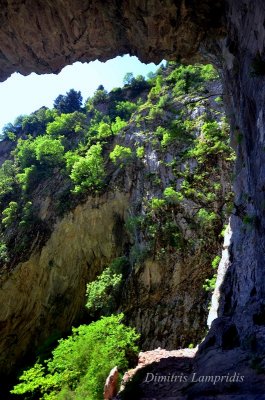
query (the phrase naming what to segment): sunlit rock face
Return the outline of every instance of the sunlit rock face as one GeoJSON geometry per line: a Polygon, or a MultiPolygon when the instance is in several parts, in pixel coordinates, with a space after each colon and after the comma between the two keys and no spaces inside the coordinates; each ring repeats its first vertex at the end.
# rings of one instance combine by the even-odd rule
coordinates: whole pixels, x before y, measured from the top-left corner
{"type": "Polygon", "coordinates": [[[104,61],[115,56],[129,53],[137,56],[143,61],[158,62],[164,58],[171,59],[181,58],[188,60],[198,57],[198,49],[205,36],[220,34],[221,30],[222,9],[224,1],[196,0],[197,1],[171,0],[155,0],[147,1],[133,0],[116,2],[112,1],[67,0],[63,1],[58,0],[52,1],[38,0],[16,1],[7,0],[1,5],[0,16],[1,20],[0,39],[0,79],[4,80],[12,73],[16,71],[26,75],[31,72],[44,73],[59,72],[63,67],[76,61],[86,62],[97,59],[104,61]]]}
{"type": "Polygon", "coordinates": [[[117,192],[99,198],[88,198],[86,203],[78,206],[60,221],[56,225],[50,238],[42,249],[34,251],[26,262],[19,263],[13,271],[1,277],[0,301],[2,306],[0,311],[1,331],[0,356],[0,367],[1,373],[10,373],[18,361],[42,343],[49,337],[58,337],[75,322],[77,316],[79,317],[84,309],[85,299],[86,282],[94,279],[107,263],[121,253],[122,240],[117,241],[117,221],[123,220],[127,208],[128,200],[126,195],[117,192]]]}
{"type": "Polygon", "coordinates": [[[65,65],[77,61],[103,60],[125,53],[137,55],[144,61],[158,61],[164,58],[171,59],[178,57],[187,61],[193,61],[201,55],[216,63],[220,69],[226,93],[227,112],[232,124],[233,140],[238,156],[235,178],[235,210],[231,220],[232,233],[230,251],[230,263],[221,289],[219,315],[208,337],[214,343],[226,349],[239,346],[257,351],[264,351],[265,337],[265,218],[264,214],[265,178],[264,166],[265,162],[265,115],[264,111],[265,93],[264,51],[265,47],[265,5],[263,0],[191,1],[126,1],[121,2],[57,1],[32,1],[6,1],[1,5],[0,56],[0,76],[3,81],[15,70],[25,74],[34,71],[38,73],[57,72],[65,65]]]}

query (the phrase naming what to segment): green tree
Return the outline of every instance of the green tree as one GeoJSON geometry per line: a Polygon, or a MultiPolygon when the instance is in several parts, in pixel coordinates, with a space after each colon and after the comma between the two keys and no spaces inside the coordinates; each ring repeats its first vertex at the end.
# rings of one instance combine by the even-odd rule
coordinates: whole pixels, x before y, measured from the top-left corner
{"type": "Polygon", "coordinates": [[[105,381],[111,369],[116,365],[121,373],[125,372],[130,364],[130,361],[135,358],[138,351],[136,343],[140,336],[133,329],[125,326],[122,322],[123,314],[115,316],[104,317],[99,320],[88,325],[82,325],[78,328],[73,328],[73,334],[66,339],[59,341],[59,344],[52,353],[52,358],[46,361],[44,365],[37,363],[31,368],[22,373],[20,377],[20,383],[14,387],[11,393],[24,396],[30,394],[34,394],[36,399],[45,400],[52,400],[72,397],[81,400],[86,399],[97,400],[101,400],[105,381]]]}
{"type": "Polygon", "coordinates": [[[111,160],[114,164],[122,164],[126,162],[130,159],[132,158],[132,152],[131,148],[119,145],[116,145],[113,150],[110,154],[109,156],[111,160]]]}
{"type": "Polygon", "coordinates": [[[108,99],[108,93],[104,88],[104,86],[100,85],[96,91],[95,91],[94,95],[91,100],[91,102],[93,105],[97,105],[97,104],[106,102],[108,99]]]}
{"type": "Polygon", "coordinates": [[[102,146],[98,143],[91,146],[87,153],[85,157],[80,157],[79,160],[74,163],[70,176],[75,185],[74,192],[77,193],[81,193],[85,190],[90,189],[96,190],[100,189],[103,185],[104,180],[105,176],[104,165],[104,161],[102,155],[102,146]]]}
{"type": "Polygon", "coordinates": [[[126,85],[131,85],[134,79],[135,79],[133,73],[131,72],[127,72],[124,77],[123,80],[123,84],[126,85]]]}
{"type": "Polygon", "coordinates": [[[37,138],[34,142],[36,156],[36,160],[40,162],[40,164],[43,164],[47,166],[56,166],[62,164],[64,155],[64,146],[62,145],[60,140],[51,138],[47,135],[43,136],[41,136],[37,138]]]}
{"type": "Polygon", "coordinates": [[[15,159],[21,169],[23,169],[29,167],[35,163],[36,161],[35,145],[33,140],[34,139],[30,138],[25,140],[21,139],[18,140],[17,146],[14,153],[15,159]]]}
{"type": "Polygon", "coordinates": [[[54,104],[54,108],[59,111],[58,112],[62,114],[62,113],[66,114],[75,112],[76,111],[80,112],[82,109],[82,105],[83,99],[80,91],[76,91],[72,89],[65,94],[67,95],[60,95],[55,99],[54,104]]]}
{"type": "Polygon", "coordinates": [[[2,224],[6,227],[10,226],[16,219],[17,215],[18,207],[18,203],[13,201],[11,201],[6,209],[3,210],[2,215],[3,216],[2,220],[2,224]]]}
{"type": "Polygon", "coordinates": [[[114,116],[118,117],[117,116],[126,121],[128,121],[130,118],[133,112],[135,112],[137,108],[137,104],[134,103],[129,101],[121,101],[116,104],[116,115],[114,116]]]}
{"type": "Polygon", "coordinates": [[[14,190],[14,188],[16,181],[16,175],[17,171],[15,166],[13,162],[10,160],[6,160],[2,165],[0,168],[0,201],[6,195],[10,193],[14,190]]]}
{"type": "Polygon", "coordinates": [[[9,261],[9,258],[8,249],[5,243],[1,241],[0,242],[0,261],[1,263],[5,263],[9,261]]]}
{"type": "Polygon", "coordinates": [[[87,285],[87,302],[86,306],[92,316],[102,315],[110,315],[114,310],[117,305],[118,297],[120,293],[123,276],[125,270],[128,266],[128,261],[126,257],[119,257],[112,262],[97,278],[95,281],[91,282],[87,285]]]}
{"type": "Polygon", "coordinates": [[[48,123],[53,121],[57,115],[57,112],[54,110],[50,110],[46,107],[41,107],[40,109],[36,111],[29,115],[23,117],[22,124],[22,129],[23,133],[24,133],[36,136],[37,135],[44,134],[46,130],[46,127],[48,123]]]}
{"type": "Polygon", "coordinates": [[[57,138],[61,136],[69,136],[74,135],[81,132],[84,132],[86,125],[86,116],[82,113],[76,111],[72,113],[66,114],[62,114],[56,117],[54,121],[50,123],[48,123],[46,131],[48,135],[57,138]]]}

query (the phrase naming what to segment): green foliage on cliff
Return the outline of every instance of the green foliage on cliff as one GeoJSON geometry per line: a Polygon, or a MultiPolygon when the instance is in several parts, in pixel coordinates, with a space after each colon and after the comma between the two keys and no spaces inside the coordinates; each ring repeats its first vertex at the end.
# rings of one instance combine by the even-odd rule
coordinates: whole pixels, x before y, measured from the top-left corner
{"type": "Polygon", "coordinates": [[[18,203],[13,201],[11,201],[6,209],[3,210],[2,215],[3,216],[2,220],[2,224],[6,227],[10,225],[15,219],[18,209],[18,203]]]}
{"type": "Polygon", "coordinates": [[[54,108],[60,113],[72,113],[76,111],[81,111],[83,98],[82,100],[81,92],[79,90],[78,92],[73,89],[70,90],[70,91],[65,94],[67,95],[60,95],[55,99],[54,104],[54,108]]]}
{"type": "Polygon", "coordinates": [[[66,339],[60,340],[58,346],[52,351],[52,357],[43,364],[37,363],[31,368],[22,373],[20,377],[20,383],[14,387],[11,393],[22,396],[22,398],[31,394],[40,400],[76,399],[101,400],[105,381],[111,369],[117,365],[120,373],[124,373],[137,354],[138,350],[136,343],[139,337],[135,330],[125,326],[122,322],[123,314],[115,316],[105,317],[88,325],[82,325],[77,328],[73,328],[73,334],[66,339]]]}
{"type": "Polygon", "coordinates": [[[98,143],[91,146],[87,152],[85,157],[79,157],[79,159],[73,163],[72,170],[70,176],[71,180],[74,182],[75,186],[73,190],[76,193],[80,193],[89,188],[90,189],[97,190],[102,187],[105,174],[103,162],[102,151],[102,146],[98,143]]]}
{"type": "Polygon", "coordinates": [[[98,276],[96,280],[88,284],[86,293],[87,297],[87,301],[86,306],[89,312],[92,317],[99,315],[108,315],[115,310],[118,303],[118,297],[120,293],[123,280],[124,269],[128,266],[128,261],[125,257],[121,257],[116,259],[98,276]]]}
{"type": "MultiPolygon", "coordinates": [[[[172,268],[187,259],[192,259],[194,269],[199,265],[209,266],[208,271],[199,278],[201,291],[203,283],[207,291],[212,290],[216,277],[211,269],[212,253],[217,254],[221,244],[220,233],[228,214],[228,205],[233,195],[224,185],[223,173],[226,177],[234,156],[229,144],[229,128],[222,116],[217,100],[212,108],[208,102],[209,86],[217,77],[216,71],[209,65],[184,66],[171,62],[166,69],[162,67],[147,80],[140,76],[135,78],[129,73],[125,78],[125,86],[108,92],[101,85],[92,97],[87,100],[83,109],[79,92],[70,91],[64,96],[58,96],[51,110],[43,108],[28,116],[19,117],[13,124],[8,124],[4,133],[7,143],[12,145],[11,160],[5,161],[0,169],[0,210],[2,217],[0,228],[0,262],[5,263],[10,261],[11,254],[18,259],[30,249],[34,239],[41,236],[40,247],[48,237],[59,217],[89,197],[98,196],[107,191],[110,196],[113,192],[126,190],[131,200],[130,208],[120,240],[130,261],[130,272],[140,269],[147,258],[172,268]],[[25,238],[31,233],[29,240],[25,245],[25,238]]],[[[49,360],[24,372],[12,393],[19,395],[41,399],[101,399],[104,382],[111,368],[118,364],[121,372],[128,367],[128,362],[137,350],[135,344],[138,334],[121,324],[121,316],[112,316],[73,330],[73,334],[67,339],[61,341],[49,360]]],[[[118,308],[125,278],[123,268],[125,261],[122,257],[107,267],[94,282],[90,282],[87,287],[87,306],[90,318],[96,319],[103,315],[109,315],[118,308]]],[[[218,99],[218,93],[212,99],[218,99]]]]}
{"type": "Polygon", "coordinates": [[[109,156],[111,160],[114,164],[118,164],[122,165],[127,162],[132,158],[132,152],[131,148],[119,145],[116,145],[112,152],[111,152],[109,156]]]}

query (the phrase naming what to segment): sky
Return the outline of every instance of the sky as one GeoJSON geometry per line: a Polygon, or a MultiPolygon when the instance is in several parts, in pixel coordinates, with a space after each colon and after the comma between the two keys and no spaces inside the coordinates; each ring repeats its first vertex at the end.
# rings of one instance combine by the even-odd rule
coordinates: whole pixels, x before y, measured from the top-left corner
{"type": "Polygon", "coordinates": [[[9,79],[0,84],[0,97],[1,101],[0,114],[0,133],[2,130],[3,126],[9,122],[13,122],[17,116],[29,114],[43,106],[52,107],[54,99],[60,94],[64,94],[72,88],[81,92],[84,100],[91,96],[101,83],[108,91],[115,87],[119,87],[123,85],[123,78],[127,72],[131,72],[136,76],[140,74],[145,76],[150,71],[154,72],[159,67],[154,64],[143,64],[137,58],[128,55],[121,57],[119,56],[104,63],[97,61],[82,64],[78,62],[70,66],[66,66],[58,75],[52,74],[37,75],[33,73],[25,77],[15,72],[9,79]]]}

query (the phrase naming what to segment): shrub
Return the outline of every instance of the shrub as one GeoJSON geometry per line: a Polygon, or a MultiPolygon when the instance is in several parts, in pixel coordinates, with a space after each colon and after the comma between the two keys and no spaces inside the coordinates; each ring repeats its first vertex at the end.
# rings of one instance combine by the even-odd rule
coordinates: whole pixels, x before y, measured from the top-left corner
{"type": "Polygon", "coordinates": [[[215,269],[217,268],[220,262],[221,258],[218,254],[213,260],[211,266],[212,264],[212,268],[215,269]]]}
{"type": "Polygon", "coordinates": [[[212,278],[208,279],[205,280],[205,284],[203,284],[203,289],[208,292],[213,292],[215,288],[217,278],[217,274],[214,274],[212,278]]]}
{"type": "Polygon", "coordinates": [[[118,294],[119,294],[123,277],[123,266],[127,264],[127,260],[124,256],[115,260],[98,276],[96,280],[92,282],[87,285],[87,302],[86,306],[88,309],[91,315],[95,315],[99,313],[102,315],[108,315],[113,312],[116,304],[118,294]]]}
{"type": "Polygon", "coordinates": [[[197,65],[191,65],[183,66],[185,65],[180,65],[168,76],[166,80],[171,83],[175,84],[173,91],[176,96],[184,95],[193,92],[203,89],[205,82],[215,79],[219,76],[215,70],[212,65],[207,65],[203,66],[197,65]]]}
{"type": "Polygon", "coordinates": [[[36,162],[36,158],[35,147],[34,142],[32,138],[30,138],[25,140],[19,139],[18,142],[17,146],[14,153],[15,157],[15,159],[22,170],[23,169],[29,167],[35,163],[36,162]]]}
{"type": "Polygon", "coordinates": [[[127,126],[127,122],[123,120],[122,120],[119,116],[115,118],[115,122],[112,123],[111,127],[113,134],[117,135],[118,134],[119,134],[122,129],[127,126]]]}
{"type": "Polygon", "coordinates": [[[140,146],[136,148],[136,153],[137,157],[141,159],[144,158],[145,152],[144,146],[140,146]]]}
{"type": "Polygon", "coordinates": [[[133,113],[134,112],[136,111],[137,107],[138,106],[134,103],[129,101],[121,101],[116,104],[115,110],[116,118],[117,116],[126,121],[128,121],[133,113]]]}
{"type": "Polygon", "coordinates": [[[216,221],[217,216],[212,210],[211,212],[206,210],[203,208],[201,208],[197,214],[197,218],[198,218],[203,227],[207,228],[208,227],[212,227],[214,222],[215,221],[216,221]]]}
{"type": "Polygon", "coordinates": [[[3,262],[4,263],[9,261],[8,251],[7,247],[5,243],[1,241],[0,244],[0,262],[3,262]]]}
{"type": "Polygon", "coordinates": [[[40,164],[44,164],[47,166],[51,166],[51,167],[59,165],[63,162],[64,150],[64,146],[62,145],[60,140],[51,138],[46,135],[45,136],[41,136],[37,138],[34,142],[35,149],[36,155],[36,160],[40,162],[40,164]]]}
{"type": "Polygon", "coordinates": [[[54,166],[62,163],[63,159],[64,151],[64,147],[59,139],[55,139],[47,135],[39,136],[34,140],[31,138],[24,140],[19,139],[18,144],[14,153],[15,155],[15,159],[22,170],[30,167],[33,165],[38,165],[45,164],[45,166],[54,166]]]}
{"type": "Polygon", "coordinates": [[[6,160],[2,165],[0,169],[0,199],[1,199],[6,195],[12,192],[13,190],[14,185],[16,181],[16,169],[11,160],[6,160]]]}
{"type": "Polygon", "coordinates": [[[131,148],[122,146],[120,145],[116,145],[112,152],[111,152],[109,156],[111,160],[114,164],[122,164],[126,162],[130,159],[132,158],[132,152],[131,148]]]}
{"type": "Polygon", "coordinates": [[[68,136],[77,134],[85,131],[86,123],[86,116],[82,113],[76,111],[72,113],[68,114],[62,114],[56,117],[53,122],[48,123],[46,131],[48,135],[53,136],[51,137],[57,138],[61,136],[68,136]]]}
{"type": "Polygon", "coordinates": [[[74,164],[78,161],[79,161],[80,157],[76,152],[72,151],[69,151],[65,153],[64,157],[66,164],[66,170],[70,173],[72,169],[74,164]]]}
{"type": "Polygon", "coordinates": [[[151,210],[158,210],[162,208],[166,205],[166,201],[164,199],[154,198],[153,198],[150,203],[151,210]]]}
{"type": "Polygon", "coordinates": [[[29,225],[33,218],[33,203],[30,201],[29,201],[23,206],[22,213],[22,219],[19,224],[19,226],[24,227],[28,225],[29,225]]]}
{"type": "Polygon", "coordinates": [[[112,135],[111,125],[103,121],[99,124],[98,128],[98,132],[97,136],[99,139],[106,138],[112,135]]]}
{"type": "Polygon", "coordinates": [[[21,174],[20,172],[17,176],[18,181],[21,185],[23,191],[28,191],[33,187],[36,182],[37,184],[38,177],[38,173],[37,168],[34,164],[33,166],[25,168],[21,174]]]}
{"type": "Polygon", "coordinates": [[[63,395],[74,395],[74,399],[86,399],[101,400],[105,381],[111,369],[116,365],[121,373],[126,371],[130,362],[136,355],[138,351],[136,343],[139,337],[135,330],[122,324],[123,314],[115,316],[104,317],[99,320],[88,325],[83,325],[77,328],[73,328],[73,334],[66,339],[59,341],[59,344],[52,353],[52,358],[46,361],[44,365],[37,363],[31,368],[22,373],[19,379],[21,382],[15,386],[11,392],[12,394],[23,395],[34,394],[35,398],[49,400],[53,400],[61,398],[70,398],[63,395]]]}
{"type": "Polygon", "coordinates": [[[183,200],[184,198],[182,194],[181,193],[174,190],[173,187],[167,187],[164,191],[164,196],[168,203],[174,204],[179,202],[183,200]]]}
{"type": "Polygon", "coordinates": [[[87,153],[85,157],[79,157],[78,161],[74,163],[70,176],[75,185],[74,192],[77,193],[81,193],[88,189],[98,190],[102,188],[105,175],[102,153],[102,146],[98,143],[91,146],[87,153]]]}
{"type": "Polygon", "coordinates": [[[43,107],[31,114],[24,117],[23,118],[22,123],[22,127],[23,133],[29,134],[32,135],[37,135],[44,134],[46,130],[46,127],[48,123],[53,121],[57,115],[57,114],[56,110],[52,110],[45,108],[47,107],[43,107]]]}
{"type": "Polygon", "coordinates": [[[2,215],[3,215],[2,222],[5,227],[7,227],[11,225],[15,220],[17,215],[18,207],[18,203],[13,201],[11,201],[6,209],[3,210],[2,215]]]}

